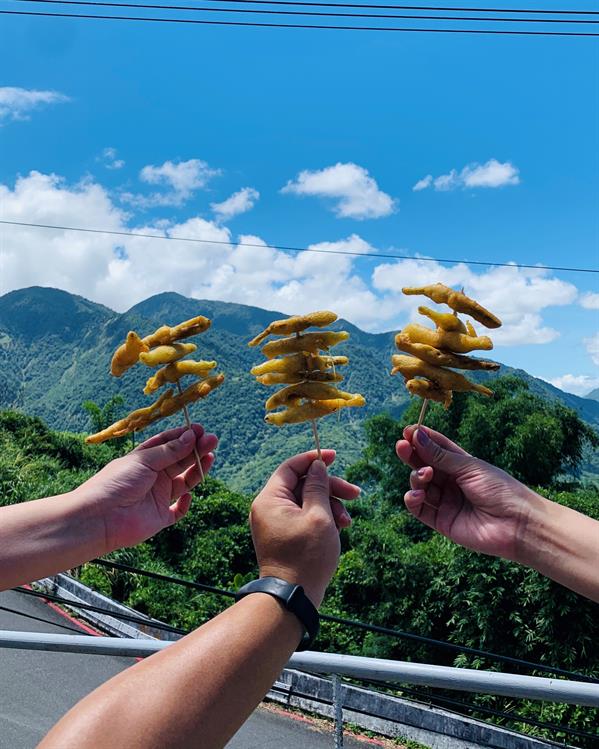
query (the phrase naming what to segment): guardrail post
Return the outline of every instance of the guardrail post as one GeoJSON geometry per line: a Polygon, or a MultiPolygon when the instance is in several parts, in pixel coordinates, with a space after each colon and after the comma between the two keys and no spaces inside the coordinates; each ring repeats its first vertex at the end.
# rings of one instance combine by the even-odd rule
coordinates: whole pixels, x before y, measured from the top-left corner
{"type": "Polygon", "coordinates": [[[335,749],[343,749],[343,692],[340,675],[336,674],[332,674],[333,702],[335,726],[335,744],[334,742],[335,749]]]}

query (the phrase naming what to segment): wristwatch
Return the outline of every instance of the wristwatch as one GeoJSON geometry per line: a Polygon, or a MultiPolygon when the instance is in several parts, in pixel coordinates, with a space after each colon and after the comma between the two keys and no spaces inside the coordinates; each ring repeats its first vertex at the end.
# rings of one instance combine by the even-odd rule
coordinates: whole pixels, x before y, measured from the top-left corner
{"type": "Polygon", "coordinates": [[[317,610],[305,593],[303,587],[275,577],[264,577],[250,582],[239,589],[235,594],[237,601],[250,594],[259,592],[268,594],[280,600],[289,611],[295,614],[304,627],[304,635],[297,650],[301,651],[309,649],[318,635],[320,624],[319,615],[317,610]]]}

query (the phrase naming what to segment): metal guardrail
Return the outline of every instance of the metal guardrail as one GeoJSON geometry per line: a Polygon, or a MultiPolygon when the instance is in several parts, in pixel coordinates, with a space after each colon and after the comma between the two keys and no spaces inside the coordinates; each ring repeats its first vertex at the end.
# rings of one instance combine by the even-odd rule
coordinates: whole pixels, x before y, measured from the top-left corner
{"type": "MultiPolygon", "coordinates": [[[[294,654],[287,663],[289,667],[313,673],[348,676],[353,678],[388,683],[404,683],[469,692],[478,692],[529,699],[599,707],[599,685],[581,682],[461,668],[308,651],[294,654]]],[[[170,642],[134,640],[118,638],[7,631],[0,631],[0,647],[78,653],[144,657],[170,646],[170,642]]]]}

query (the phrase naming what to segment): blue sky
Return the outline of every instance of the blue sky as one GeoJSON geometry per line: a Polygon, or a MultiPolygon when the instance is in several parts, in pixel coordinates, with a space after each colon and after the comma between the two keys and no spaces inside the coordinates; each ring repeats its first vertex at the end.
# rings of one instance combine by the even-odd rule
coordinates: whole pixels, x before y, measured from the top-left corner
{"type": "MultiPolygon", "coordinates": [[[[326,304],[369,330],[387,330],[404,324],[412,312],[393,288],[427,279],[423,262],[388,267],[389,261],[369,257],[350,262],[335,255],[306,256],[301,264],[259,249],[234,250],[240,237],[293,246],[318,245],[419,256],[599,267],[599,42],[588,39],[485,37],[192,27],[9,17],[0,18],[0,86],[32,92],[58,92],[69,100],[24,103],[0,98],[0,214],[6,218],[107,228],[141,228],[232,242],[230,246],[183,247],[175,242],[121,243],[107,237],[91,242],[62,233],[47,234],[2,227],[4,247],[2,291],[35,283],[59,285],[120,309],[160,289],[159,285],[186,293],[254,303],[291,313],[326,304]],[[244,188],[252,190],[237,199],[251,209],[234,216],[210,208],[244,188]],[[412,189],[420,179],[453,174],[448,189],[412,189]],[[144,257],[157,269],[153,279],[135,267],[144,257]],[[322,282],[330,272],[337,283],[322,282]]],[[[461,285],[506,317],[506,332],[496,357],[582,394],[599,382],[599,276],[556,272],[533,276],[432,265],[435,280],[461,285]]],[[[577,8],[596,8],[593,2],[578,2],[577,8]]],[[[561,7],[548,2],[527,7],[561,7]]]]}

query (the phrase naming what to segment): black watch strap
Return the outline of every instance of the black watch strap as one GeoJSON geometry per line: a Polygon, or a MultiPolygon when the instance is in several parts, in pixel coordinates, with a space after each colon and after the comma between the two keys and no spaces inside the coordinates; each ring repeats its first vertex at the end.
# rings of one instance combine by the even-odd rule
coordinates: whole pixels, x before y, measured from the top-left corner
{"type": "Polygon", "coordinates": [[[252,593],[260,592],[268,594],[280,600],[288,610],[296,615],[304,627],[304,635],[297,650],[300,651],[309,649],[318,635],[320,624],[319,615],[317,610],[305,593],[303,587],[275,577],[264,577],[253,581],[241,587],[236,594],[236,601],[252,593]]]}

